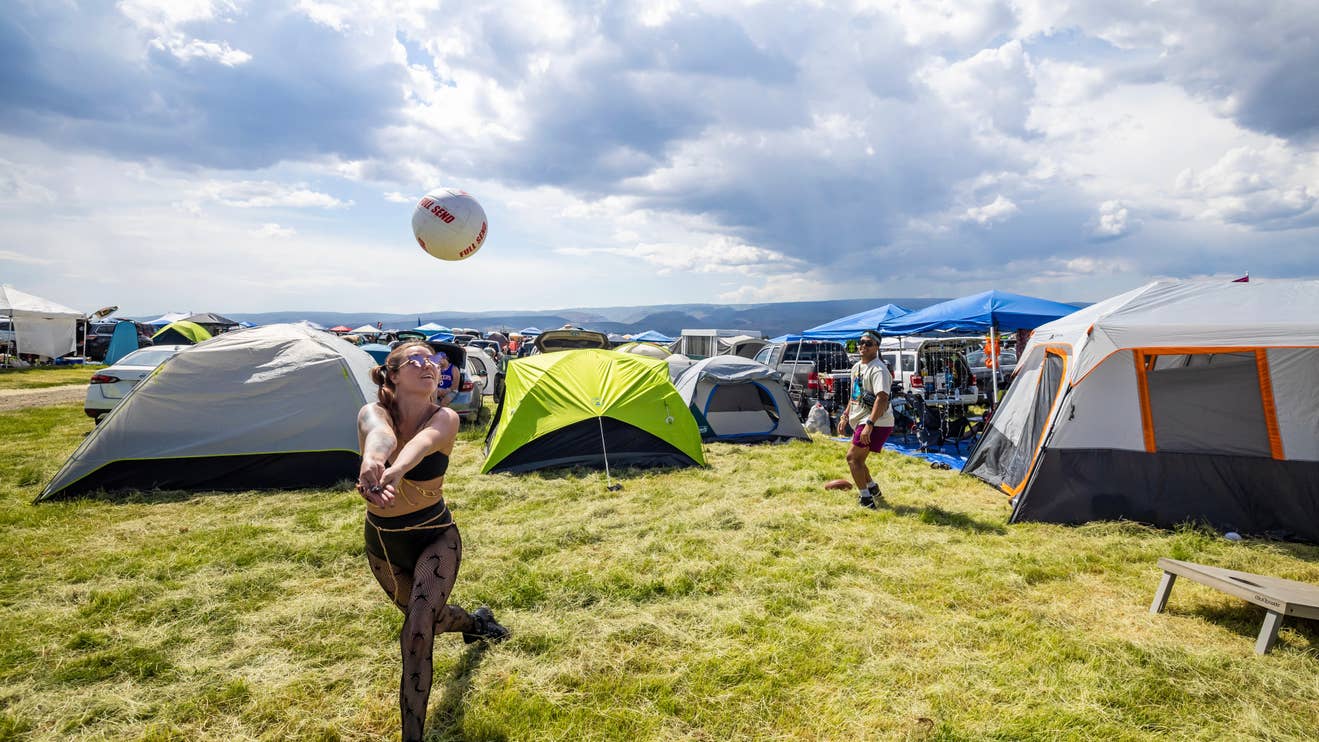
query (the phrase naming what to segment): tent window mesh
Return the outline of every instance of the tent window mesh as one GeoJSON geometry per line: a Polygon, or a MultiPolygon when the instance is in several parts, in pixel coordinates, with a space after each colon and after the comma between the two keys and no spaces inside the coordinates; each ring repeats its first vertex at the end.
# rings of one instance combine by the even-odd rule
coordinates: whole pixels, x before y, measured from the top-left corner
{"type": "Polygon", "coordinates": [[[1260,389],[1258,371],[1253,353],[1229,353],[1158,356],[1147,376],[1150,408],[1156,448],[1159,452],[1213,453],[1270,456],[1271,452],[1260,389]]]}

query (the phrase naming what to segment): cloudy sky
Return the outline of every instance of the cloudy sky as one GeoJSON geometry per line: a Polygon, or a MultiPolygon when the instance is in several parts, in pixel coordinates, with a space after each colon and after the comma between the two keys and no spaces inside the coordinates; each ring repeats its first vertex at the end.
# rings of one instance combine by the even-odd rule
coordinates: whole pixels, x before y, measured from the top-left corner
{"type": "Polygon", "coordinates": [[[84,310],[117,303],[125,314],[298,310],[393,311],[528,309],[690,302],[732,303],[864,297],[955,296],[993,288],[1062,300],[1097,300],[1157,277],[1319,277],[1319,15],[1312,1],[1003,0],[843,2],[604,2],[400,0],[10,0],[0,26],[0,281],[84,310]],[[414,243],[409,223],[417,198],[436,186],[459,186],[478,197],[490,218],[490,236],[475,257],[455,264],[429,258],[414,243]]]}

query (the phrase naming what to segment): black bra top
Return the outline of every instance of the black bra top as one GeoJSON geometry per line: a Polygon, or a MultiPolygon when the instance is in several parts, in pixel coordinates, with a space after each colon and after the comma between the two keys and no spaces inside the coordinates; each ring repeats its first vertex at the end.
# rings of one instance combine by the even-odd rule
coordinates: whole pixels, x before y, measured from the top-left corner
{"type": "Polygon", "coordinates": [[[445,474],[449,463],[449,456],[442,452],[436,451],[426,456],[404,475],[405,480],[422,481],[434,479],[445,474]]]}

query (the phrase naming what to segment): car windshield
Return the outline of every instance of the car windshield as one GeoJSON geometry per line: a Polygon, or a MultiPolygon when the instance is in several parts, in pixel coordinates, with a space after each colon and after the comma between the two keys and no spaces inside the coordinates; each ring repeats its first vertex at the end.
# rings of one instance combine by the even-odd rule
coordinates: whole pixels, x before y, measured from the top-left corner
{"type": "Polygon", "coordinates": [[[156,367],[178,352],[171,349],[145,348],[129,354],[119,361],[116,365],[150,367],[156,367]]]}

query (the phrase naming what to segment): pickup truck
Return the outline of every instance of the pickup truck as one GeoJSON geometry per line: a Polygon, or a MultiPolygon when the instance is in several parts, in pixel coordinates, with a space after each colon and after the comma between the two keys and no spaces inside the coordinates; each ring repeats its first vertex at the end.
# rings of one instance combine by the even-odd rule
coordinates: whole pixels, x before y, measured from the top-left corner
{"type": "Polygon", "coordinates": [[[835,413],[848,398],[849,391],[851,361],[844,345],[835,341],[813,341],[807,340],[771,344],[765,347],[755,356],[756,360],[778,370],[783,376],[783,382],[800,416],[805,417],[814,401],[819,400],[829,412],[835,413]]]}

